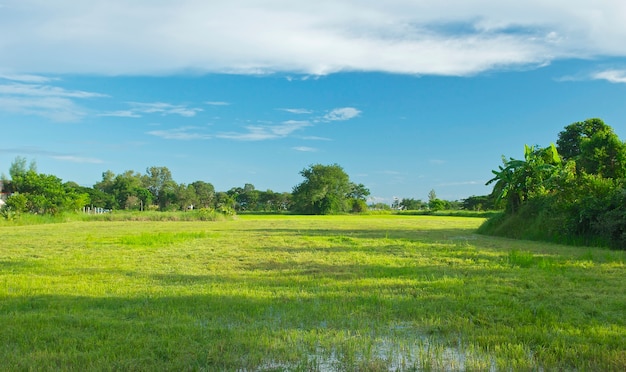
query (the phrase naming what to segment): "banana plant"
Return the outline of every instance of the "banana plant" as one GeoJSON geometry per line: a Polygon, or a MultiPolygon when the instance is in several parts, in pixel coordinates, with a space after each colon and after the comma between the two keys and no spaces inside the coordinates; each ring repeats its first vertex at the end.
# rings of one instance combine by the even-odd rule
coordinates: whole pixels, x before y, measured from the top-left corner
{"type": "Polygon", "coordinates": [[[512,158],[507,159],[503,157],[503,165],[499,166],[498,170],[491,170],[495,177],[488,181],[486,185],[496,182],[492,192],[495,196],[496,203],[501,205],[505,203],[505,210],[509,213],[515,213],[523,202],[533,195],[541,194],[547,192],[546,187],[546,182],[554,173],[556,168],[561,165],[561,159],[554,144],[552,144],[548,147],[542,148],[525,145],[524,152],[524,160],[520,160],[512,158]]]}

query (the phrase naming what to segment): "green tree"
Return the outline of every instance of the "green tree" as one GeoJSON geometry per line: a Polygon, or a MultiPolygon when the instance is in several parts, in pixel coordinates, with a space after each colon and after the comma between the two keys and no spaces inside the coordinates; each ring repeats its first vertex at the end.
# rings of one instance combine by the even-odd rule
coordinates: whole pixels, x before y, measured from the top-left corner
{"type": "Polygon", "coordinates": [[[215,206],[215,189],[213,185],[209,183],[202,181],[196,181],[191,184],[195,190],[196,198],[195,205],[200,208],[210,208],[215,206]]]}
{"type": "Polygon", "coordinates": [[[371,209],[378,210],[389,211],[393,208],[388,204],[383,202],[377,202],[372,204],[368,207],[371,209]]]}
{"type": "Polygon", "coordinates": [[[241,211],[252,211],[257,210],[257,204],[259,200],[259,193],[252,184],[246,183],[243,188],[239,187],[234,187],[230,189],[227,193],[236,201],[235,206],[236,210],[241,211]]]}
{"type": "Polygon", "coordinates": [[[568,125],[558,136],[557,145],[558,151],[565,161],[575,161],[578,171],[590,174],[597,174],[603,177],[610,178],[622,178],[626,177],[626,145],[620,140],[611,127],[606,124],[600,119],[594,118],[582,122],[578,122],[568,125]]]}
{"type": "Polygon", "coordinates": [[[110,209],[118,209],[119,207],[115,196],[113,190],[114,180],[116,176],[110,169],[102,173],[102,180],[96,183],[93,187],[94,191],[91,195],[91,200],[95,207],[110,209]]]}
{"type": "Polygon", "coordinates": [[[597,244],[626,249],[626,154],[625,145],[601,119],[591,119],[566,126],[559,134],[558,149],[553,145],[547,148],[525,147],[525,160],[503,159],[503,166],[493,172],[495,177],[487,183],[495,182],[492,195],[499,201],[506,203],[505,215],[489,220],[481,231],[512,237],[538,238],[567,243],[597,244]]]}
{"type": "Polygon", "coordinates": [[[431,200],[430,200],[428,204],[430,210],[433,211],[438,211],[446,209],[448,205],[447,202],[441,199],[436,198],[431,200]]]}
{"type": "Polygon", "coordinates": [[[9,171],[12,180],[18,179],[25,176],[29,171],[36,173],[37,171],[36,163],[33,159],[28,167],[26,166],[27,162],[27,158],[18,156],[15,159],[10,166],[9,171]]]}
{"type": "Polygon", "coordinates": [[[137,189],[143,188],[141,175],[130,170],[116,176],[113,180],[111,190],[116,202],[116,208],[127,209],[140,209],[141,203],[137,195],[137,189]]]}
{"type": "Polygon", "coordinates": [[[166,167],[158,167],[155,166],[147,168],[145,177],[143,175],[143,185],[153,194],[153,199],[159,207],[162,210],[166,209],[173,201],[175,194],[175,187],[177,186],[172,177],[170,170],[166,167]]]}
{"type": "Polygon", "coordinates": [[[476,211],[487,210],[491,210],[495,209],[494,201],[492,195],[486,195],[482,196],[471,196],[465,199],[461,200],[461,208],[467,210],[476,211]]]}
{"type": "Polygon", "coordinates": [[[336,164],[330,165],[325,165],[317,164],[303,170],[299,173],[306,179],[301,183],[294,187],[292,192],[295,212],[309,214],[334,214],[348,211],[349,206],[347,202],[354,188],[343,168],[336,164]]]}
{"type": "Polygon", "coordinates": [[[348,195],[348,199],[349,211],[353,213],[361,213],[367,211],[368,207],[366,202],[367,198],[370,194],[370,190],[361,184],[350,183],[351,190],[348,195]]]}
{"type": "Polygon", "coordinates": [[[349,198],[361,200],[365,201],[370,194],[370,190],[362,184],[357,184],[351,183],[351,190],[349,194],[349,198]]]}
{"type": "Polygon", "coordinates": [[[10,172],[12,177],[11,184],[13,191],[22,195],[26,198],[26,210],[32,213],[43,214],[56,214],[62,212],[78,210],[89,203],[89,196],[86,194],[64,185],[61,179],[53,175],[40,174],[36,172],[36,167],[34,161],[27,170],[25,164],[25,159],[18,157],[15,162],[11,165],[10,172]]]}
{"type": "Polygon", "coordinates": [[[412,198],[403,198],[403,199],[399,201],[398,206],[400,209],[407,210],[420,210],[429,205],[421,200],[412,198]]]}
{"type": "Polygon", "coordinates": [[[431,189],[428,194],[428,197],[429,203],[437,199],[437,197],[436,193],[434,189],[431,189]]]}
{"type": "Polygon", "coordinates": [[[228,214],[235,214],[235,207],[236,203],[235,199],[225,192],[216,192],[216,202],[215,206],[218,211],[228,214]]]}
{"type": "Polygon", "coordinates": [[[3,208],[13,213],[20,214],[27,211],[28,200],[24,194],[14,193],[8,197],[5,204],[3,208]]]}
{"type": "Polygon", "coordinates": [[[437,211],[445,209],[447,209],[449,204],[445,201],[438,198],[434,189],[433,189],[429,192],[428,197],[429,201],[428,202],[428,208],[432,211],[437,211]]]}
{"type": "Polygon", "coordinates": [[[525,145],[524,160],[518,160],[511,158],[507,161],[503,156],[503,165],[497,170],[491,172],[496,176],[488,181],[487,185],[495,182],[492,194],[494,196],[496,205],[505,204],[505,210],[510,213],[514,213],[520,206],[525,201],[530,197],[547,193],[547,181],[557,173],[562,163],[556,147],[553,143],[551,146],[545,148],[533,147],[525,145]]]}

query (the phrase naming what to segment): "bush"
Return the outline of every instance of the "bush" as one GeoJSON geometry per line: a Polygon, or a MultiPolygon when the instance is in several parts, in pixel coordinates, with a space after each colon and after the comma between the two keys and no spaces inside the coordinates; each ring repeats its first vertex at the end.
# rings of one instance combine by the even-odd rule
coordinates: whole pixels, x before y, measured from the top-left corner
{"type": "Polygon", "coordinates": [[[350,199],[349,204],[350,202],[350,209],[351,213],[362,213],[367,211],[368,209],[367,203],[364,200],[360,199],[350,199]]]}
{"type": "Polygon", "coordinates": [[[595,188],[587,184],[584,188],[587,192],[586,196],[565,202],[556,195],[548,195],[531,199],[521,205],[515,213],[502,213],[489,219],[478,229],[478,233],[519,239],[542,240],[565,244],[605,246],[620,249],[626,249],[626,190],[619,187],[608,187],[610,182],[602,180],[603,187],[595,188]]]}

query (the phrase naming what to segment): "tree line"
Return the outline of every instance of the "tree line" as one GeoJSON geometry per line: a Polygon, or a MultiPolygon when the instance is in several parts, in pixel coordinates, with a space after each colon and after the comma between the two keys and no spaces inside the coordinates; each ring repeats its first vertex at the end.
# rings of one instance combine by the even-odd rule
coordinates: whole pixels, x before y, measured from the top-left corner
{"type": "Polygon", "coordinates": [[[130,170],[117,174],[109,170],[102,173],[102,179],[91,187],[81,186],[74,182],[64,182],[56,176],[38,173],[36,163],[18,156],[11,165],[9,171],[10,179],[3,175],[0,182],[0,190],[10,195],[0,210],[5,216],[23,213],[55,214],[89,208],[109,211],[116,210],[139,211],[155,210],[162,211],[177,211],[193,209],[208,209],[227,214],[242,212],[288,212],[306,214],[360,213],[369,209],[400,210],[425,210],[434,211],[445,209],[486,210],[494,207],[492,196],[472,196],[461,201],[440,200],[432,189],[428,201],[410,198],[396,199],[392,205],[381,203],[367,205],[367,198],[371,193],[365,185],[352,182],[342,167],[336,164],[328,165],[316,164],[304,169],[300,173],[304,180],[289,192],[278,192],[257,190],[254,185],[248,183],[241,187],[234,187],[226,191],[216,191],[212,183],[199,180],[188,184],[174,182],[171,171],[166,167],[151,166],[143,173],[130,170]]]}
{"type": "Polygon", "coordinates": [[[489,221],[480,230],[484,232],[512,237],[549,240],[558,242],[602,245],[626,249],[626,144],[620,140],[611,127],[599,119],[595,118],[569,124],[558,135],[557,142],[546,147],[534,146],[525,146],[524,159],[502,158],[503,164],[493,171],[494,177],[487,184],[494,184],[492,195],[504,209],[504,214],[489,221]]]}
{"type": "Polygon", "coordinates": [[[211,182],[197,181],[187,184],[175,182],[168,167],[149,167],[144,174],[131,170],[118,174],[108,170],[102,173],[102,179],[91,187],[81,186],[74,182],[64,182],[56,176],[38,173],[35,162],[28,163],[26,158],[18,157],[11,165],[9,171],[10,179],[3,175],[0,190],[9,195],[2,207],[3,213],[17,214],[21,213],[54,214],[79,210],[85,207],[107,210],[142,210],[175,211],[193,209],[211,209],[227,214],[245,211],[270,212],[291,212],[307,214],[328,214],[350,212],[361,212],[367,210],[366,200],[371,192],[364,185],[352,183],[343,168],[338,165],[313,165],[299,172],[305,180],[293,188],[292,192],[259,191],[251,184],[246,184],[242,187],[234,187],[227,191],[216,191],[211,182]]]}

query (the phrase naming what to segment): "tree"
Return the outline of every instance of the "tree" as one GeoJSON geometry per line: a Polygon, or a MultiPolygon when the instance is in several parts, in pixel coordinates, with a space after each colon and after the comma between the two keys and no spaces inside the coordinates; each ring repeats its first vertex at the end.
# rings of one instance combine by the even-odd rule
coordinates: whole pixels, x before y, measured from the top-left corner
{"type": "Polygon", "coordinates": [[[490,180],[485,184],[495,183],[492,193],[494,196],[496,205],[503,203],[505,204],[505,210],[510,213],[514,213],[520,206],[525,201],[530,197],[547,193],[547,181],[557,173],[562,163],[558,152],[554,144],[550,146],[545,148],[533,147],[525,145],[524,156],[525,160],[518,160],[511,158],[507,161],[503,156],[503,166],[499,166],[499,170],[491,170],[495,177],[490,180]]]}
{"type": "Polygon", "coordinates": [[[599,118],[574,123],[567,126],[558,136],[557,145],[558,151],[565,161],[575,161],[578,171],[590,174],[597,174],[606,178],[622,178],[626,177],[626,145],[620,140],[611,127],[606,124],[599,118]]]}
{"type": "Polygon", "coordinates": [[[546,239],[556,241],[606,245],[622,249],[626,248],[626,145],[614,134],[612,129],[600,119],[591,119],[567,125],[559,135],[557,144],[544,148],[525,146],[524,160],[503,159],[503,165],[493,172],[495,177],[487,183],[495,182],[492,194],[498,202],[506,202],[505,214],[487,222],[480,230],[498,235],[546,239]]]}
{"type": "Polygon", "coordinates": [[[234,211],[236,202],[228,193],[224,192],[217,192],[216,195],[216,208],[219,210],[230,210],[234,211]]]}
{"type": "Polygon", "coordinates": [[[114,177],[111,188],[111,192],[115,199],[116,203],[116,208],[127,209],[140,209],[141,203],[137,195],[137,190],[143,188],[142,184],[141,175],[130,170],[114,177]]]}
{"type": "Polygon", "coordinates": [[[368,207],[366,202],[367,198],[370,194],[370,190],[362,184],[355,184],[351,182],[350,184],[351,190],[348,195],[348,200],[349,208],[350,212],[355,213],[361,213],[367,211],[368,207]]]}
{"type": "Polygon", "coordinates": [[[116,199],[113,192],[113,187],[114,183],[115,175],[110,169],[102,173],[102,180],[96,183],[93,187],[94,190],[98,190],[91,193],[91,200],[95,207],[110,209],[117,209],[118,207],[116,199]]]}
{"type": "Polygon", "coordinates": [[[176,204],[177,209],[182,210],[186,210],[190,207],[194,208],[197,198],[195,187],[191,185],[180,184],[174,187],[174,192],[175,196],[171,201],[176,204]]]}
{"type": "Polygon", "coordinates": [[[493,199],[493,195],[485,195],[483,196],[471,196],[461,201],[461,208],[467,210],[477,211],[486,210],[491,210],[495,208],[493,199]]]}
{"type": "Polygon", "coordinates": [[[397,209],[410,210],[420,210],[429,204],[423,202],[422,200],[411,198],[403,198],[398,204],[397,209]]]}
{"type": "Polygon", "coordinates": [[[94,185],[93,190],[89,193],[92,197],[92,204],[97,207],[112,209],[130,209],[141,210],[152,202],[152,195],[143,184],[143,177],[140,173],[128,170],[121,174],[115,175],[111,170],[102,173],[102,180],[94,185]]]}
{"type": "Polygon", "coordinates": [[[295,212],[309,214],[333,214],[346,212],[349,208],[347,201],[354,190],[353,186],[343,168],[336,164],[330,165],[325,165],[317,164],[303,170],[299,173],[306,179],[301,183],[294,187],[292,192],[295,212]]]}
{"type": "Polygon", "coordinates": [[[362,184],[357,184],[351,183],[351,190],[349,194],[349,198],[361,200],[365,201],[370,194],[370,190],[367,188],[362,184]]]}
{"type": "Polygon", "coordinates": [[[447,208],[449,204],[445,201],[438,198],[434,189],[431,189],[431,190],[428,195],[428,208],[432,211],[437,211],[442,210],[447,208]]]}
{"type": "Polygon", "coordinates": [[[143,185],[152,193],[154,201],[158,204],[160,209],[166,209],[168,205],[172,202],[174,191],[176,184],[173,180],[170,170],[166,167],[156,167],[155,166],[147,168],[145,177],[143,175],[143,185]]]}
{"type": "MultiPolygon", "coordinates": [[[[15,162],[11,165],[10,172],[12,177],[11,184],[14,192],[22,195],[26,199],[25,210],[32,213],[43,214],[56,214],[61,212],[78,210],[88,204],[89,200],[88,194],[79,191],[70,186],[64,185],[61,179],[53,175],[40,174],[36,172],[36,166],[33,161],[28,169],[25,168],[26,160],[18,157],[15,162]]],[[[18,197],[21,199],[15,199],[15,206],[22,208],[22,197],[18,197]]]]}
{"type": "Polygon", "coordinates": [[[17,156],[9,168],[9,173],[12,179],[16,179],[22,177],[26,175],[28,171],[37,172],[36,161],[32,160],[28,168],[26,166],[27,160],[25,157],[21,157],[17,156]]]}
{"type": "Polygon", "coordinates": [[[369,208],[375,210],[381,210],[388,211],[392,209],[392,208],[389,204],[382,202],[377,202],[370,205],[369,208]]]}
{"type": "Polygon", "coordinates": [[[436,198],[431,200],[430,200],[428,204],[431,211],[438,211],[443,210],[448,208],[448,203],[445,201],[441,199],[436,198]]]}
{"type": "Polygon", "coordinates": [[[195,203],[198,207],[203,208],[209,208],[214,206],[215,198],[215,189],[213,185],[209,183],[202,181],[195,181],[190,185],[195,189],[196,199],[195,203]]]}
{"type": "Polygon", "coordinates": [[[244,210],[252,211],[257,210],[257,204],[259,200],[259,193],[252,184],[246,183],[243,188],[239,187],[234,187],[230,189],[227,193],[235,200],[235,209],[239,211],[246,211],[244,210]]]}
{"type": "Polygon", "coordinates": [[[437,199],[437,197],[436,193],[434,189],[431,189],[429,193],[428,194],[428,198],[429,202],[431,202],[437,199]]]}
{"type": "Polygon", "coordinates": [[[7,198],[5,205],[2,206],[2,208],[19,215],[19,214],[27,211],[28,200],[24,194],[15,193],[7,198]]]}

